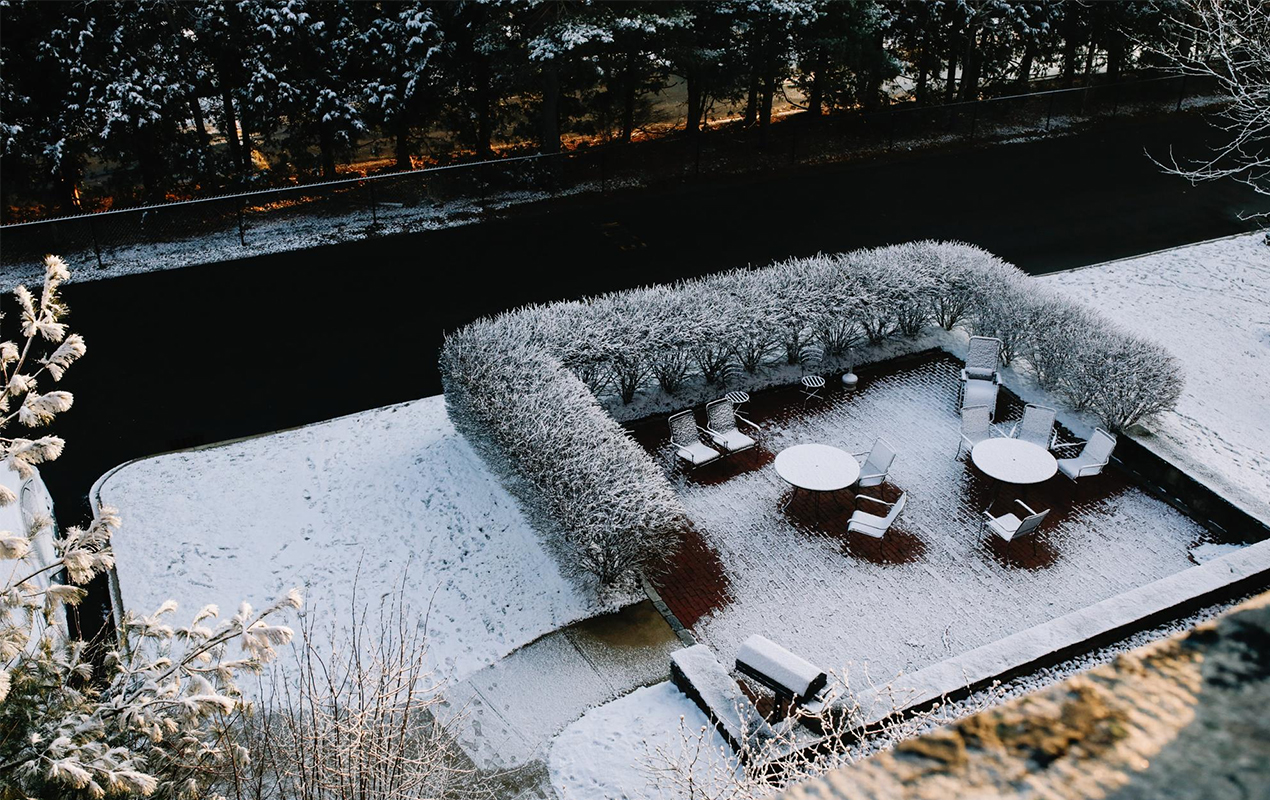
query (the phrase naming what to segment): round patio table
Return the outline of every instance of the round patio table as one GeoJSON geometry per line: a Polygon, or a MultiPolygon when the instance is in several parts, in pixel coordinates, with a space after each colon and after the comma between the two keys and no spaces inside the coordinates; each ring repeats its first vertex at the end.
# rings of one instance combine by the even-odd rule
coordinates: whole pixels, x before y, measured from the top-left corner
{"type": "Polygon", "coordinates": [[[1039,445],[1013,438],[990,438],[977,443],[972,450],[972,460],[976,467],[990,477],[998,481],[1022,485],[1041,483],[1053,477],[1057,471],[1057,462],[1053,455],[1039,445]]]}
{"type": "Polygon", "coordinates": [[[994,487],[991,499],[986,510],[990,510],[996,502],[1002,482],[1024,486],[1022,491],[1026,496],[1026,486],[1044,482],[1053,477],[1057,471],[1057,461],[1047,449],[1033,443],[1011,438],[990,438],[977,443],[971,451],[972,461],[978,469],[994,480],[994,487]]]}
{"type": "MultiPolygon", "coordinates": [[[[795,493],[800,489],[819,494],[836,491],[849,487],[859,479],[860,465],[852,455],[838,448],[821,444],[800,444],[782,450],[775,458],[775,469],[780,477],[795,488],[795,493]]],[[[794,499],[792,494],[786,506],[794,499]]]]}

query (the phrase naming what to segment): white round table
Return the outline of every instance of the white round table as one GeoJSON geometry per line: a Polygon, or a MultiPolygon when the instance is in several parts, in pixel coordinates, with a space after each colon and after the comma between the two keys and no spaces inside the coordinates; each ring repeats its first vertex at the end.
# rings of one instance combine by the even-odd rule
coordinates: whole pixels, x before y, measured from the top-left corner
{"type": "Polygon", "coordinates": [[[852,455],[838,448],[821,444],[800,444],[782,450],[775,458],[775,469],[781,478],[796,488],[816,492],[830,492],[843,489],[853,484],[859,479],[860,465],[852,455]]]}
{"type": "Polygon", "coordinates": [[[990,438],[977,443],[971,451],[972,460],[976,467],[990,477],[998,481],[1021,485],[1041,483],[1053,477],[1057,471],[1057,461],[1051,453],[1039,445],[1012,438],[990,438]]]}

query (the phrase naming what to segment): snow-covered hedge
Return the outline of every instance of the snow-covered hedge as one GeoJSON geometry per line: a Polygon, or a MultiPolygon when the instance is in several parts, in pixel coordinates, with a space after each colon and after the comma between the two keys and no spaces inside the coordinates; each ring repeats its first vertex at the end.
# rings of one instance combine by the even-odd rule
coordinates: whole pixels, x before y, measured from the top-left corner
{"type": "Polygon", "coordinates": [[[852,349],[954,328],[1001,338],[1007,363],[1030,374],[1053,397],[1117,430],[1174,405],[1181,390],[1181,368],[1163,348],[1129,334],[1086,307],[1051,292],[1014,267],[976,247],[957,243],[918,242],[844,254],[789,260],[763,269],[737,270],[675,284],[618,292],[581,301],[529,307],[472,324],[446,339],[441,361],[448,406],[457,427],[495,464],[506,466],[532,490],[526,495],[556,523],[575,565],[609,583],[669,551],[684,514],[661,468],[602,408],[597,396],[628,404],[641,392],[655,389],[674,397],[690,383],[743,388],[762,385],[762,372],[776,365],[810,363],[823,372],[850,361],[852,349]]]}

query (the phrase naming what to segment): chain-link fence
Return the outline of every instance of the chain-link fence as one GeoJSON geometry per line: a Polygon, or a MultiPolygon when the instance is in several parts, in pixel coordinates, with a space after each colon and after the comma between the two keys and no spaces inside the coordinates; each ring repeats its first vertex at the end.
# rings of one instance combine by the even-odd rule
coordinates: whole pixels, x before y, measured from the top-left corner
{"type": "Polygon", "coordinates": [[[78,264],[127,270],[205,262],[439,227],[485,218],[555,197],[687,181],[713,175],[786,168],[800,164],[829,163],[902,145],[911,148],[970,141],[1041,135],[1103,119],[1180,111],[1191,103],[1212,98],[1213,84],[1191,77],[1166,77],[929,106],[898,104],[876,111],[818,117],[799,115],[765,128],[709,130],[696,136],[676,135],[629,145],[604,145],[548,155],[535,155],[289,187],[33,222],[0,227],[0,269],[13,276],[36,271],[44,253],[58,253],[78,264]]]}

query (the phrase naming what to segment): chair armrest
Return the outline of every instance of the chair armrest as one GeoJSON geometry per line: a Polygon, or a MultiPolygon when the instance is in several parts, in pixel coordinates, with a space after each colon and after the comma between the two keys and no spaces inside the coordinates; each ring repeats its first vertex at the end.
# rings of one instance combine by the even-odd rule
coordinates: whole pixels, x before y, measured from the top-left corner
{"type": "MultiPolygon", "coordinates": [[[[1110,461],[1106,461],[1101,463],[1082,466],[1077,471],[1077,477],[1083,476],[1086,470],[1097,470],[1099,473],[1110,461]]],[[[1092,474],[1098,474],[1096,472],[1092,474]]]]}
{"type": "Polygon", "coordinates": [[[1015,502],[1028,512],[1028,515],[1035,515],[1037,512],[1021,500],[1016,498],[1015,502]]]}
{"type": "MultiPolygon", "coordinates": [[[[887,474],[886,472],[879,473],[861,474],[857,480],[869,478],[885,478],[887,474]]],[[[885,502],[883,501],[877,500],[877,502],[885,502]]],[[[893,504],[887,503],[888,506],[893,504]]]]}
{"type": "Polygon", "coordinates": [[[856,497],[857,500],[869,500],[875,503],[889,507],[893,506],[894,504],[867,495],[857,494],[856,497]]]}
{"type": "Polygon", "coordinates": [[[1050,449],[1057,452],[1067,450],[1071,448],[1082,447],[1085,443],[1080,441],[1072,442],[1058,442],[1055,440],[1050,449]]]}
{"type": "Polygon", "coordinates": [[[737,413],[735,415],[737,420],[749,426],[757,431],[762,431],[762,428],[756,423],[737,413]]]}

